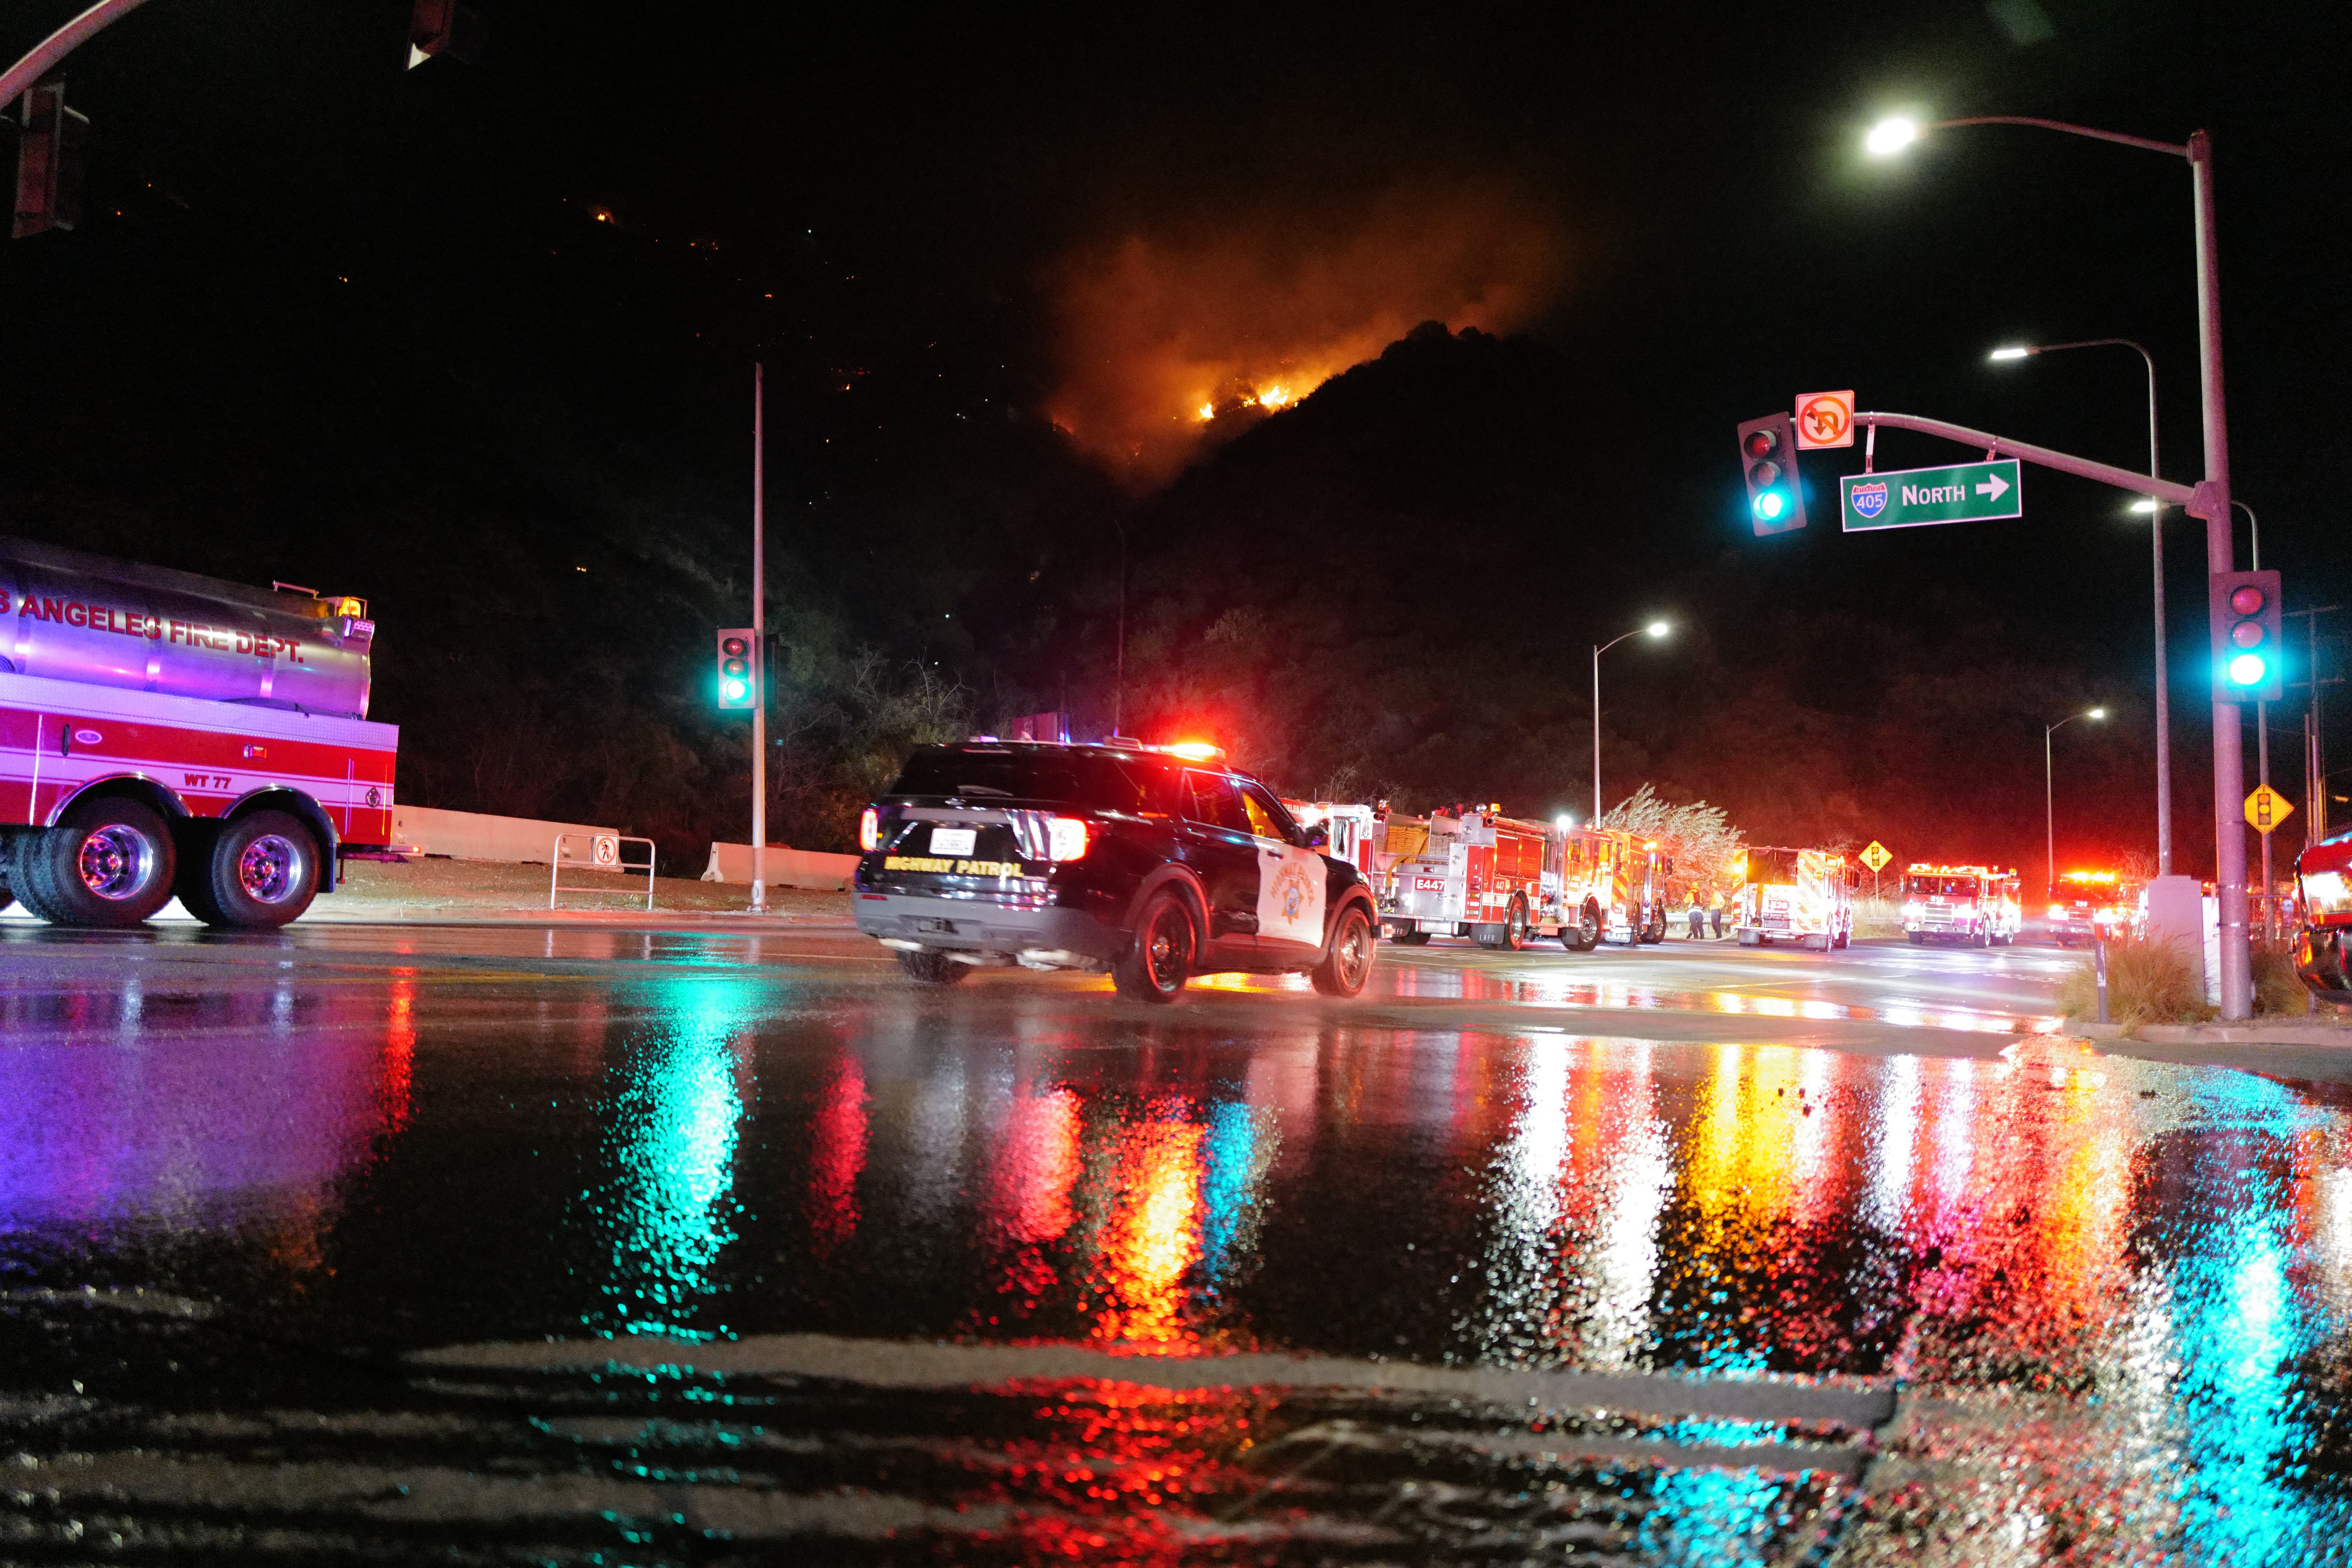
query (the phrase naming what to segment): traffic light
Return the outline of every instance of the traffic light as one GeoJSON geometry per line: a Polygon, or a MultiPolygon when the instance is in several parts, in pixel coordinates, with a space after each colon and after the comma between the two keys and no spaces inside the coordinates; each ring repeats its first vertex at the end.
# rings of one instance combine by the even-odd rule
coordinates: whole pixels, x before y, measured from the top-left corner
{"type": "Polygon", "coordinates": [[[53,79],[37,84],[24,94],[26,111],[19,144],[12,236],[20,239],[52,228],[72,230],[81,214],[81,189],[89,118],[66,106],[62,79],[53,79]]]}
{"type": "Polygon", "coordinates": [[[2284,694],[2284,647],[2280,573],[2274,571],[2244,571],[2212,574],[2210,580],[2210,608],[2217,700],[2235,703],[2280,701],[2284,694]]]}
{"type": "Polygon", "coordinates": [[[1738,427],[1741,462],[1754,531],[1760,536],[1802,528],[1806,525],[1792,422],[1788,414],[1778,414],[1742,423],[1738,427]]]}
{"type": "Polygon", "coordinates": [[[757,705],[758,679],[753,662],[755,644],[751,628],[729,628],[717,632],[717,701],[719,709],[730,710],[749,710],[757,705]]]}

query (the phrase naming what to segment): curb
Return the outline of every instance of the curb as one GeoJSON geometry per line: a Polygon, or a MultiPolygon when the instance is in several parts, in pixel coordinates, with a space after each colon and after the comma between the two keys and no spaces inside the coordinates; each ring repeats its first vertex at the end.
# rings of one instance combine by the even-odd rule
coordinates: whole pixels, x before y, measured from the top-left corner
{"type": "Polygon", "coordinates": [[[2352,1047],[2352,1027],[2330,1024],[2267,1023],[2257,1022],[2224,1025],[2142,1025],[2128,1033],[2123,1025],[2070,1022],[2064,1032],[2071,1037],[2095,1040],[2130,1039],[2151,1044],[2256,1044],[2352,1047]]]}

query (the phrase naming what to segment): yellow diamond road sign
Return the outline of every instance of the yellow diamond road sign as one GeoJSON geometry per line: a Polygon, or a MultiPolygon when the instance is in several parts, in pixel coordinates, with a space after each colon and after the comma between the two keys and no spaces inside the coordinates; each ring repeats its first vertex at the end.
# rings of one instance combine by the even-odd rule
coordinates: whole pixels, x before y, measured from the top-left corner
{"type": "Polygon", "coordinates": [[[2293,805],[2267,784],[2260,786],[2246,798],[2244,805],[2244,819],[2261,833],[2268,835],[2294,811],[2293,805]]]}
{"type": "Polygon", "coordinates": [[[1881,870],[1892,858],[1891,853],[1879,841],[1874,840],[1862,854],[1860,858],[1866,866],[1875,873],[1881,870]]]}

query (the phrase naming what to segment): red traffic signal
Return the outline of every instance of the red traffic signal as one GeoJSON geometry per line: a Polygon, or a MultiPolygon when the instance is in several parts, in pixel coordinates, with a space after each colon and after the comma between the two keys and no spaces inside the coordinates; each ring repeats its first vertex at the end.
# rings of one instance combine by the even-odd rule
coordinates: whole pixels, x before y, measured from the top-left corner
{"type": "Polygon", "coordinates": [[[1795,462],[1796,443],[1790,416],[1780,414],[1745,422],[1738,426],[1743,478],[1748,496],[1752,527],[1759,536],[1806,527],[1800,474],[1795,462]]]}
{"type": "Polygon", "coordinates": [[[20,239],[52,228],[72,230],[79,221],[81,207],[80,196],[89,118],[66,106],[63,80],[52,79],[36,85],[24,94],[25,122],[20,134],[12,236],[20,239]]]}
{"type": "Polygon", "coordinates": [[[2275,570],[2214,574],[2210,580],[2210,607],[2216,700],[2235,703],[2280,701],[2284,695],[2284,644],[2281,576],[2275,570]]]}

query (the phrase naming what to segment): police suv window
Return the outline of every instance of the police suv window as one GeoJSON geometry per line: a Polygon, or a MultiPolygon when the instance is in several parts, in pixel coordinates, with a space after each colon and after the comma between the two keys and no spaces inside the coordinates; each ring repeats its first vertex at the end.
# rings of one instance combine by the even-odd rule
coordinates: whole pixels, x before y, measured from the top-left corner
{"type": "Polygon", "coordinates": [[[1250,820],[1232,780],[1222,775],[1188,771],[1185,775],[1185,815],[1192,821],[1242,833],[1252,832],[1250,820]]]}
{"type": "Polygon", "coordinates": [[[1126,765],[1121,758],[1060,749],[959,748],[923,749],[910,755],[899,777],[887,793],[892,796],[948,797],[1036,801],[1086,809],[1133,812],[1146,808],[1150,793],[1149,769],[1126,765]]]}
{"type": "Polygon", "coordinates": [[[1240,786],[1243,803],[1250,822],[1250,830],[1257,836],[1292,844],[1297,843],[1302,837],[1286,808],[1261,786],[1254,784],[1244,784],[1240,786]]]}

